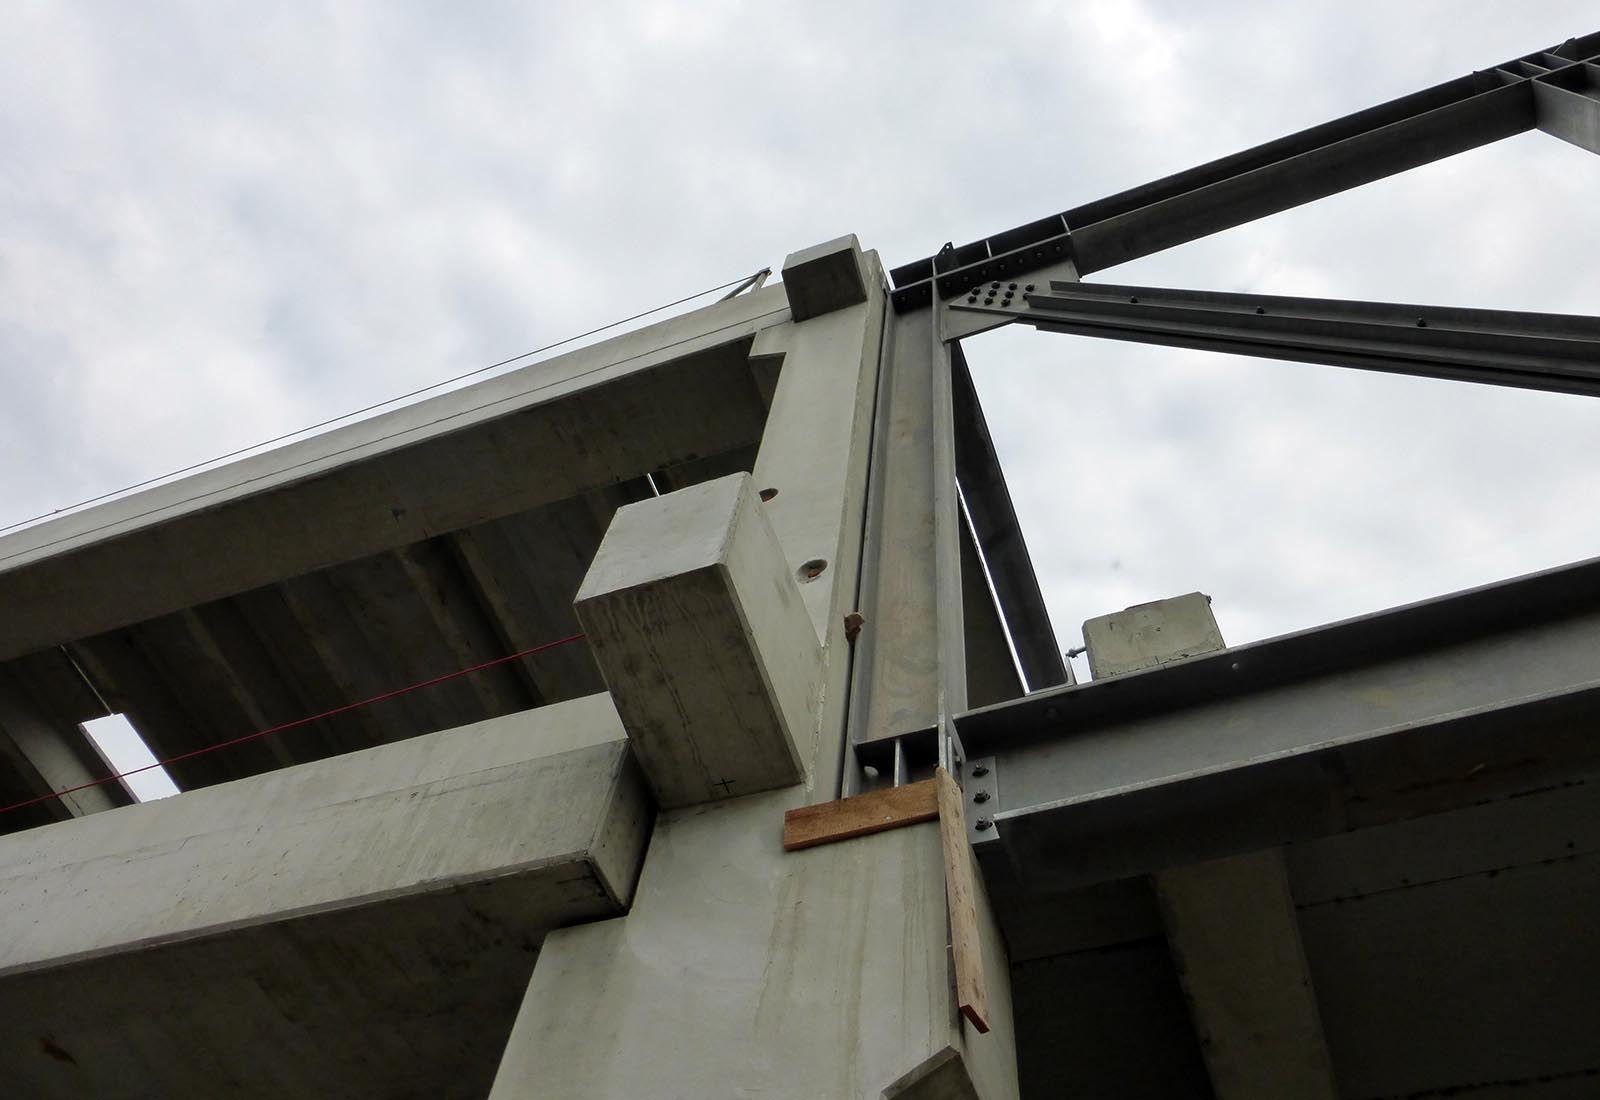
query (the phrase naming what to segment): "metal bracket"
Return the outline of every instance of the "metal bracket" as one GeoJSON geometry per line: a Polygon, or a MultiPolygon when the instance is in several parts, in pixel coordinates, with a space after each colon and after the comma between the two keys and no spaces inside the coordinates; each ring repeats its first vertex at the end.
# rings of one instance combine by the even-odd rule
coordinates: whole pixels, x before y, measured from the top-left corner
{"type": "Polygon", "coordinates": [[[994,818],[1000,807],[998,779],[995,757],[989,756],[970,760],[961,771],[963,795],[966,805],[966,818],[968,838],[975,845],[997,840],[1000,831],[994,818]]]}

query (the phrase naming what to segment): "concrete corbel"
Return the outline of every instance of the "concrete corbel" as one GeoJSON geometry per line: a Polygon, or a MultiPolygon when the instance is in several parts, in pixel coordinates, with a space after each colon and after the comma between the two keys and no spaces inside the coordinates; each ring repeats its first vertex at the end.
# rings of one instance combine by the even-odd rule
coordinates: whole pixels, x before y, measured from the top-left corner
{"type": "Polygon", "coordinates": [[[799,592],[807,567],[791,572],[748,475],[740,473],[620,508],[607,532],[574,603],[639,761],[662,807],[671,808],[778,788],[801,782],[805,773],[799,746],[815,726],[821,674],[821,648],[799,592]]]}

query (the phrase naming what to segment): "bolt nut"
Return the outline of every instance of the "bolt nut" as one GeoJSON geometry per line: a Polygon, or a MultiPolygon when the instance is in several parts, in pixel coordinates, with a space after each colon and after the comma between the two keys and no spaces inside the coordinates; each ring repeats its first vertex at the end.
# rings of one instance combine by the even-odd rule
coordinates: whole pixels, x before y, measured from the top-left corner
{"type": "Polygon", "coordinates": [[[989,769],[986,765],[980,764],[975,764],[971,770],[971,775],[975,777],[981,777],[989,774],[989,769]]]}
{"type": "Polygon", "coordinates": [[[973,801],[980,804],[989,801],[991,797],[990,793],[986,790],[977,790],[973,797],[973,801]]]}
{"type": "Polygon", "coordinates": [[[859,635],[865,622],[864,615],[858,611],[852,611],[844,616],[843,624],[846,642],[853,644],[859,635]]]}
{"type": "Polygon", "coordinates": [[[986,831],[992,827],[993,823],[991,819],[986,817],[979,817],[975,822],[974,826],[977,831],[986,831]]]}

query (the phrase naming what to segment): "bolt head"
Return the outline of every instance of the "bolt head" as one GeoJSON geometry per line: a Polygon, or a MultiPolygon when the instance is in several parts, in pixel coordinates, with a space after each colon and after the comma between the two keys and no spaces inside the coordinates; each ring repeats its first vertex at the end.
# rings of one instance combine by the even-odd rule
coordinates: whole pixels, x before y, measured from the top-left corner
{"type": "Polygon", "coordinates": [[[979,831],[986,831],[991,828],[993,824],[992,820],[986,817],[981,817],[976,820],[974,827],[979,831]]]}
{"type": "Polygon", "coordinates": [[[971,769],[971,774],[976,777],[981,777],[989,774],[989,769],[986,765],[978,764],[971,769]]]}
{"type": "Polygon", "coordinates": [[[985,790],[978,790],[973,797],[973,801],[980,804],[989,801],[991,797],[990,793],[985,790]]]}

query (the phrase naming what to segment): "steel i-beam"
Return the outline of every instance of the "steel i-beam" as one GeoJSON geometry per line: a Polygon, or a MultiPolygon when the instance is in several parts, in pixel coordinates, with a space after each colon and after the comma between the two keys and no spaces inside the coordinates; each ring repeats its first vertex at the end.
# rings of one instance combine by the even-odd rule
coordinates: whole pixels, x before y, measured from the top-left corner
{"type": "Polygon", "coordinates": [[[1455,809],[1578,782],[1600,773],[1600,558],[1118,677],[1049,691],[958,715],[955,725],[971,760],[983,760],[992,779],[977,846],[984,863],[1003,859],[1026,885],[1066,888],[1455,809]]]}
{"type": "Polygon", "coordinates": [[[996,302],[991,292],[974,291],[950,307],[953,313],[997,317],[1033,325],[1041,330],[1268,358],[1587,395],[1600,395],[1600,318],[1592,317],[1053,281],[1045,291],[1022,289],[1018,297],[996,302]]]}
{"type": "Polygon", "coordinates": [[[1600,35],[1594,33],[1424,90],[962,246],[947,245],[939,253],[893,269],[893,305],[899,313],[928,307],[935,292],[946,301],[993,280],[1010,281],[1071,258],[1085,275],[1536,128],[1591,151],[1600,151],[1600,35]]]}

